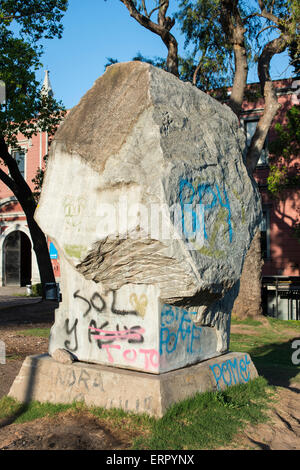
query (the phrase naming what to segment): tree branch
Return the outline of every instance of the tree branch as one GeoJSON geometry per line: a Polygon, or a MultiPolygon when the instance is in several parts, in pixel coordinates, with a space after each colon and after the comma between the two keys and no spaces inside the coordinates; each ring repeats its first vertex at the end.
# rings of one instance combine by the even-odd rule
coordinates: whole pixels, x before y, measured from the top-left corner
{"type": "Polygon", "coordinates": [[[13,21],[13,20],[17,21],[23,18],[31,17],[37,15],[44,15],[48,14],[52,12],[52,9],[44,9],[46,10],[42,10],[31,12],[33,13],[16,14],[11,15],[2,17],[2,20],[7,21],[13,21]]]}
{"type": "Polygon", "coordinates": [[[161,37],[168,50],[167,63],[167,67],[168,71],[176,76],[179,76],[178,69],[178,45],[175,37],[170,33],[170,29],[174,26],[175,21],[170,19],[169,17],[165,17],[166,12],[169,5],[169,0],[167,0],[160,4],[158,24],[154,22],[147,17],[141,14],[136,8],[132,0],[120,0],[125,6],[128,10],[131,16],[142,25],[142,26],[161,37]]]}
{"type": "Polygon", "coordinates": [[[142,0],[142,4],[145,15],[145,16],[149,18],[151,15],[148,15],[147,9],[146,7],[145,0],[142,0]]]}
{"type": "Polygon", "coordinates": [[[244,97],[244,93],[247,80],[248,66],[245,42],[244,36],[246,31],[244,25],[238,6],[237,0],[233,1],[227,0],[223,0],[222,3],[220,19],[224,33],[228,38],[233,48],[235,63],[235,68],[234,81],[231,94],[230,96],[229,105],[235,114],[239,117],[244,97]]]}
{"type": "Polygon", "coordinates": [[[246,163],[248,170],[252,173],[257,165],[268,131],[277,112],[280,107],[270,74],[270,62],[274,55],[281,53],[285,50],[288,44],[288,37],[282,34],[281,36],[273,40],[266,44],[259,59],[258,66],[258,72],[262,94],[263,94],[265,102],[264,112],[258,123],[247,154],[246,163]]]}
{"type": "Polygon", "coordinates": [[[165,0],[163,3],[162,1],[162,4],[152,9],[148,16],[150,18],[154,12],[160,9],[166,2],[165,0]]]}
{"type": "Polygon", "coordinates": [[[197,76],[204,60],[205,54],[206,56],[207,48],[205,48],[205,50],[202,55],[199,61],[197,66],[196,67],[193,75],[193,79],[192,82],[194,86],[196,86],[197,78],[197,76]]]}
{"type": "Polygon", "coordinates": [[[256,37],[257,39],[259,35],[268,29],[273,28],[278,28],[278,26],[276,25],[270,25],[264,28],[260,31],[259,32],[256,37]]]}
{"type": "Polygon", "coordinates": [[[16,196],[17,198],[17,188],[14,182],[9,176],[7,173],[5,173],[1,168],[0,170],[0,179],[16,196]]]}
{"type": "Polygon", "coordinates": [[[261,16],[264,17],[264,18],[274,22],[274,23],[278,25],[279,23],[279,19],[274,15],[266,10],[265,5],[263,1],[264,0],[258,0],[258,3],[261,10],[261,16]]]}
{"type": "Polygon", "coordinates": [[[7,145],[3,136],[0,136],[0,157],[7,166],[11,175],[9,177],[2,169],[1,177],[2,181],[13,191],[20,203],[24,211],[28,213],[27,211],[34,212],[36,205],[31,190],[26,182],[20,172],[16,161],[11,155],[8,151],[7,145]]]}

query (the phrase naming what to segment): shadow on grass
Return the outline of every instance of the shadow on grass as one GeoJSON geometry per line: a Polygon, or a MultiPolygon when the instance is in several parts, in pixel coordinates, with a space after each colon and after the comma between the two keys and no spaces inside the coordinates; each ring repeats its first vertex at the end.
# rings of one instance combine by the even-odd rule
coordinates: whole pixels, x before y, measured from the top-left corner
{"type": "Polygon", "coordinates": [[[0,326],[1,324],[5,325],[19,323],[17,324],[36,323],[42,323],[46,322],[53,323],[54,321],[54,313],[56,308],[57,310],[59,303],[55,301],[41,300],[41,301],[20,305],[14,305],[5,307],[0,309],[0,326]]]}
{"type": "Polygon", "coordinates": [[[9,416],[2,419],[0,419],[0,429],[4,427],[14,423],[18,418],[28,410],[29,404],[25,403],[23,404],[21,404],[14,412],[14,413],[9,416]]]}
{"type": "Polygon", "coordinates": [[[13,423],[23,414],[28,410],[30,402],[31,402],[33,397],[33,393],[36,377],[37,364],[37,360],[36,356],[31,358],[30,377],[29,375],[26,391],[24,395],[23,403],[9,416],[4,418],[0,422],[0,428],[2,428],[13,423]]]}
{"type": "MultiPolygon", "coordinates": [[[[292,356],[295,351],[292,347],[293,340],[299,340],[299,336],[286,342],[270,343],[259,347],[253,348],[250,352],[251,357],[258,371],[259,375],[264,376],[271,385],[286,387],[291,388],[290,384],[300,372],[300,364],[293,364],[292,360],[292,356]]],[[[293,389],[299,393],[299,390],[293,389]]]]}

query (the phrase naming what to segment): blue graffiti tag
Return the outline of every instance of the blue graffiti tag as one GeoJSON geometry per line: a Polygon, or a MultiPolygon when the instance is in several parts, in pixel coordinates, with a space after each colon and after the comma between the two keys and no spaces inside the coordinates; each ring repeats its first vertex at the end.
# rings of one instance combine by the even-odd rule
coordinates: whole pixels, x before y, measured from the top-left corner
{"type": "Polygon", "coordinates": [[[196,233],[200,228],[199,221],[196,212],[192,209],[192,205],[195,195],[195,191],[193,185],[187,180],[181,180],[180,182],[179,195],[181,208],[182,228],[183,233],[189,238],[191,235],[187,230],[186,227],[185,214],[189,212],[192,216],[192,234],[196,233]],[[185,189],[185,195],[187,195],[186,187],[191,191],[190,198],[188,201],[184,200],[183,193],[185,189]]]}
{"type": "Polygon", "coordinates": [[[195,343],[200,340],[202,329],[201,327],[197,327],[189,317],[192,314],[196,314],[196,312],[188,312],[187,310],[176,307],[173,307],[169,305],[164,305],[161,315],[160,342],[160,356],[164,353],[170,354],[176,351],[178,344],[181,344],[185,342],[187,353],[191,354],[200,353],[201,348],[198,347],[195,351],[195,343]]]}
{"type": "Polygon", "coordinates": [[[234,385],[238,383],[247,383],[250,378],[250,371],[248,367],[250,363],[249,359],[247,354],[241,359],[236,358],[233,360],[228,359],[228,360],[220,364],[215,364],[209,367],[213,373],[217,386],[219,390],[221,389],[220,384],[224,384],[225,386],[229,386],[234,385]]]}
{"type": "Polygon", "coordinates": [[[210,211],[219,204],[223,208],[227,209],[227,220],[230,244],[232,242],[233,234],[231,219],[231,208],[225,187],[223,191],[224,196],[222,197],[218,184],[212,185],[208,183],[202,183],[197,186],[197,190],[194,189],[193,183],[185,179],[181,179],[179,187],[179,197],[182,215],[181,217],[182,229],[187,238],[199,231],[201,226],[203,230],[204,239],[208,240],[208,236],[206,228],[205,215],[206,212],[210,211]],[[187,232],[185,217],[187,213],[190,213],[192,217],[192,232],[187,232]],[[198,193],[200,210],[196,211],[195,197],[198,193]],[[201,223],[200,223],[198,215],[201,214],[202,218],[201,223]]]}

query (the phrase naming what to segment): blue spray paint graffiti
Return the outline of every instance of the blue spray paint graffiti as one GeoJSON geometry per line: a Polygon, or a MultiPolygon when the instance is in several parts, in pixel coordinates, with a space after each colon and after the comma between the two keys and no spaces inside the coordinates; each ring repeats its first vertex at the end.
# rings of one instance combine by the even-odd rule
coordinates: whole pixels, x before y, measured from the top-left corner
{"type": "Polygon", "coordinates": [[[179,189],[179,196],[182,215],[182,230],[188,239],[191,234],[194,234],[200,230],[200,227],[203,227],[203,233],[206,240],[208,239],[205,220],[205,213],[211,210],[218,205],[227,210],[227,219],[229,238],[230,243],[232,242],[233,234],[231,219],[231,209],[227,193],[224,187],[224,196],[222,197],[218,184],[212,185],[208,183],[199,183],[196,190],[194,186],[191,182],[186,179],[181,179],[179,189]],[[185,216],[189,212],[192,217],[192,232],[188,232],[186,225],[185,216]],[[196,199],[198,199],[198,211],[196,210],[196,199]],[[201,216],[201,223],[199,220],[199,216],[201,216]]]}
{"type": "Polygon", "coordinates": [[[238,383],[247,383],[250,378],[250,371],[248,367],[250,363],[249,359],[247,354],[241,359],[236,358],[233,360],[228,359],[228,360],[220,364],[215,364],[209,367],[213,373],[218,389],[221,389],[220,385],[223,383],[223,385],[228,386],[234,385],[238,383]]]}
{"type": "Polygon", "coordinates": [[[192,354],[199,353],[201,349],[200,342],[202,328],[196,326],[190,316],[191,315],[196,314],[196,312],[188,312],[187,310],[176,307],[173,307],[169,305],[164,305],[161,314],[160,345],[160,355],[162,355],[165,351],[168,355],[176,351],[179,344],[185,343],[187,353],[192,354]]]}

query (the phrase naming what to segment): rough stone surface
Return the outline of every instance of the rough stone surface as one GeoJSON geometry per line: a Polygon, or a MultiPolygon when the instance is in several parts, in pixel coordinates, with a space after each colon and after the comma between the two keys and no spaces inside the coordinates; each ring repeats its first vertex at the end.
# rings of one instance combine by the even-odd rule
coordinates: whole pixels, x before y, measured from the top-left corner
{"type": "Polygon", "coordinates": [[[53,403],[71,403],[75,401],[83,401],[89,406],[97,406],[107,408],[117,408],[138,413],[146,413],[160,418],[172,404],[192,396],[199,392],[223,390],[232,385],[248,382],[257,376],[257,371],[249,355],[244,353],[228,353],[220,357],[212,359],[190,367],[158,375],[150,374],[79,362],[75,362],[71,365],[59,364],[48,355],[34,356],[28,356],[24,362],[9,392],[9,396],[23,402],[34,400],[53,403]]]}
{"type": "Polygon", "coordinates": [[[54,360],[63,364],[72,364],[74,361],[75,360],[72,354],[68,351],[64,349],[60,348],[58,349],[57,349],[52,353],[52,357],[54,360]]]}
{"type": "Polygon", "coordinates": [[[55,244],[60,256],[62,300],[50,338],[50,355],[58,348],[68,349],[80,360],[159,373],[216,356],[228,350],[231,309],[238,290],[243,261],[260,218],[260,200],[255,184],[248,175],[243,160],[245,137],[236,117],[228,107],[168,73],[144,63],[133,62],[111,66],[69,114],[59,129],[52,144],[45,181],[35,220],[55,244]]]}

